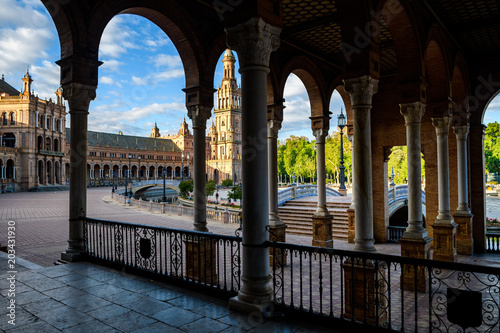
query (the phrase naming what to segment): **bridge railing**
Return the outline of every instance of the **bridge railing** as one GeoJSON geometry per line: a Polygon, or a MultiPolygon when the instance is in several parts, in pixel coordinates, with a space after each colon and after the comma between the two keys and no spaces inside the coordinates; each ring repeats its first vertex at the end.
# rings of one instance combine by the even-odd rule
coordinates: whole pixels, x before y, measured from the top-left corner
{"type": "MultiPolygon", "coordinates": [[[[317,185],[298,185],[298,186],[286,188],[279,191],[278,194],[278,205],[281,205],[287,201],[298,198],[309,196],[313,196],[317,195],[317,185]]],[[[326,190],[326,195],[331,196],[342,196],[341,193],[331,188],[327,187],[326,190]]]]}

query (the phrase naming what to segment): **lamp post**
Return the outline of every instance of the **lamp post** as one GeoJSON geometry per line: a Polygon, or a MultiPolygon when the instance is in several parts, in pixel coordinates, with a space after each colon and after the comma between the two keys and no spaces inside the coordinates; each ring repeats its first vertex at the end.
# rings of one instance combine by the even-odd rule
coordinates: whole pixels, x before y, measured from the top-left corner
{"type": "Polygon", "coordinates": [[[113,170],[112,175],[112,193],[116,192],[115,191],[115,173],[113,170]]]}
{"type": "Polygon", "coordinates": [[[187,177],[189,181],[190,177],[189,164],[189,160],[190,158],[189,153],[187,153],[187,177]]]}
{"type": "Polygon", "coordinates": [[[125,173],[125,189],[124,196],[127,196],[128,194],[128,171],[129,171],[128,169],[125,173]]]}
{"type": "Polygon", "coordinates": [[[163,172],[163,193],[162,202],[165,203],[166,201],[166,170],[164,167],[163,172]]]}
{"type": "Polygon", "coordinates": [[[141,168],[140,164],[141,160],[141,155],[139,155],[138,158],[138,163],[139,167],[138,172],[138,181],[140,184],[141,178],[141,168]]]}
{"type": "Polygon", "coordinates": [[[394,177],[395,179],[394,169],[392,166],[391,175],[391,179],[390,186],[393,187],[395,186],[394,177]]]}
{"type": "Polygon", "coordinates": [[[184,181],[184,168],[183,164],[184,156],[184,152],[182,152],[181,155],[181,161],[182,159],[181,163],[182,167],[181,168],[181,180],[184,181]]]}
{"type": "Polygon", "coordinates": [[[342,108],[341,107],[341,112],[338,116],[338,126],[340,129],[340,141],[341,139],[340,148],[340,185],[339,190],[345,197],[346,193],[346,189],[344,180],[345,178],[344,169],[345,169],[344,165],[343,152],[343,128],[345,127],[346,123],[346,118],[342,112],[342,108]]]}
{"type": "Polygon", "coordinates": [[[130,190],[128,194],[128,195],[130,198],[132,194],[132,190],[131,173],[131,162],[132,154],[130,153],[128,154],[129,164],[128,174],[130,185],[130,190]]]}

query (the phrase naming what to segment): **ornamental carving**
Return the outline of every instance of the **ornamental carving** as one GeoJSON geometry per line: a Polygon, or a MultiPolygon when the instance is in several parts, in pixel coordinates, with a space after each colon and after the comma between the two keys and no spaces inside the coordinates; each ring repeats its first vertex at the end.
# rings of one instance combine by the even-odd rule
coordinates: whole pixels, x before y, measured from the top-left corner
{"type": "Polygon", "coordinates": [[[371,76],[366,75],[358,78],[344,80],[344,88],[346,92],[350,95],[351,99],[351,103],[352,107],[360,106],[362,105],[371,106],[372,102],[372,97],[378,90],[378,80],[371,77],[371,76]]]}
{"type": "Polygon", "coordinates": [[[254,65],[269,67],[270,53],[277,50],[280,45],[279,35],[282,29],[271,25],[258,17],[254,17],[244,23],[231,27],[226,28],[227,40],[227,46],[238,53],[241,68],[254,65]]]}
{"type": "Polygon", "coordinates": [[[268,138],[276,138],[278,137],[278,133],[282,126],[282,122],[278,120],[268,120],[267,122],[268,134],[268,138]]]}
{"type": "Polygon", "coordinates": [[[446,116],[447,117],[432,118],[432,123],[436,130],[436,134],[439,135],[448,135],[449,131],[450,117],[446,116]]]}
{"type": "Polygon", "coordinates": [[[403,116],[404,116],[406,125],[419,124],[420,124],[422,116],[424,115],[425,111],[425,104],[424,104],[420,102],[416,102],[412,103],[400,104],[400,111],[403,116]]]}
{"type": "Polygon", "coordinates": [[[96,96],[96,91],[97,87],[78,83],[71,83],[63,85],[63,97],[67,100],[69,105],[69,113],[74,113],[81,112],[88,113],[90,101],[94,100],[96,96]]]}
{"type": "Polygon", "coordinates": [[[192,121],[192,123],[193,129],[202,127],[205,128],[206,126],[206,122],[211,116],[211,107],[208,107],[200,105],[193,105],[195,106],[191,106],[187,107],[188,111],[188,116],[192,121]]]}
{"type": "Polygon", "coordinates": [[[468,136],[469,128],[468,126],[454,126],[453,129],[454,132],[458,141],[466,141],[468,136]]]}
{"type": "Polygon", "coordinates": [[[328,135],[328,130],[321,128],[319,129],[314,129],[313,131],[313,135],[315,136],[317,145],[318,144],[321,144],[325,142],[326,135],[327,137],[328,135]]]}

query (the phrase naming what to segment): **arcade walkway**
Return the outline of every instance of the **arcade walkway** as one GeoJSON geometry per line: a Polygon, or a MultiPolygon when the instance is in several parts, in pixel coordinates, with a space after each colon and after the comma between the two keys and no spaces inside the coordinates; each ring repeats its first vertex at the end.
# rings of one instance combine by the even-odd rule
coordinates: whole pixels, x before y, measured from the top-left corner
{"type": "Polygon", "coordinates": [[[16,262],[15,298],[8,298],[9,281],[7,279],[7,254],[0,252],[1,271],[0,280],[1,293],[0,298],[0,331],[9,333],[52,332],[66,332],[77,333],[97,332],[101,333],[116,332],[207,332],[299,332],[303,333],[324,332],[336,332],[307,323],[277,318],[263,320],[257,316],[234,313],[229,310],[227,301],[208,297],[183,289],[131,275],[115,270],[87,263],[77,263],[48,267],[43,267],[21,259],[16,262]],[[8,323],[8,307],[10,299],[15,299],[15,326],[8,323]]]}

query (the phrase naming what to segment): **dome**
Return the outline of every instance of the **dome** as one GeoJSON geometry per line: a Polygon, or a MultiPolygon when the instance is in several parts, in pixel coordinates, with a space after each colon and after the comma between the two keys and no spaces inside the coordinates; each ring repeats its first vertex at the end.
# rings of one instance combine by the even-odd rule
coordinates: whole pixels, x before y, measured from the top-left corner
{"type": "Polygon", "coordinates": [[[230,58],[235,59],[235,57],[232,51],[233,50],[227,49],[226,50],[224,54],[224,58],[230,58]]]}

